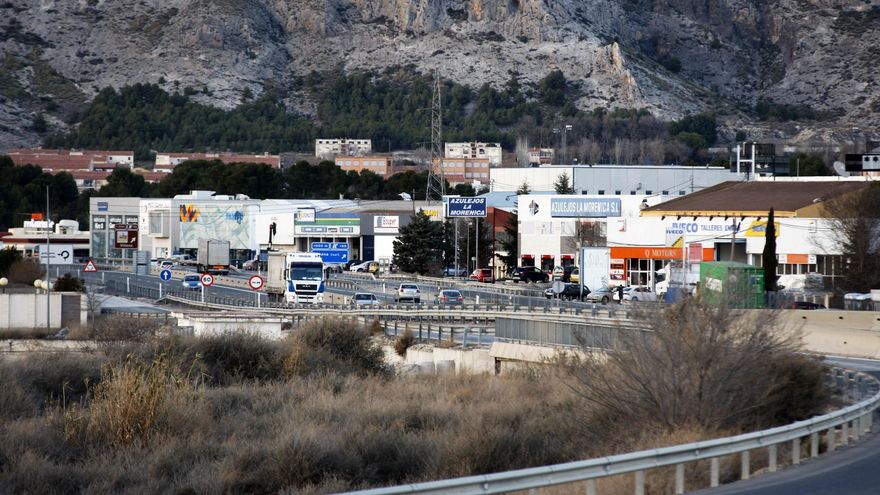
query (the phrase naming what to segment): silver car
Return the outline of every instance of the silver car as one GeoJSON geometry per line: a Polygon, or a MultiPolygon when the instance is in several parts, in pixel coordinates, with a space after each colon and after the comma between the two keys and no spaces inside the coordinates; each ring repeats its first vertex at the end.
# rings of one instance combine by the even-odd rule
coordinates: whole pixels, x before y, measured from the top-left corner
{"type": "Polygon", "coordinates": [[[353,304],[357,307],[368,306],[376,306],[380,304],[380,302],[376,296],[376,295],[369,293],[355,293],[351,300],[353,304]]]}
{"type": "Polygon", "coordinates": [[[404,300],[408,300],[418,304],[421,298],[420,296],[421,292],[419,288],[416,284],[408,283],[401,283],[396,293],[395,301],[399,303],[404,300]]]}

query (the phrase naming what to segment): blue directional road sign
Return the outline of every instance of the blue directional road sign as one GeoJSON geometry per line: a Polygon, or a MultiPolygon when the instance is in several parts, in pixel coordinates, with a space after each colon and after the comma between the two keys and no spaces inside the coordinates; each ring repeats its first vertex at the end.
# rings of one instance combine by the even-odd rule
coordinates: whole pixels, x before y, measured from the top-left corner
{"type": "Polygon", "coordinates": [[[311,245],[311,252],[320,254],[324,263],[346,263],[349,259],[348,255],[349,251],[349,244],[344,242],[313,242],[311,245]]]}
{"type": "Polygon", "coordinates": [[[170,270],[166,269],[165,269],[160,272],[160,279],[164,281],[170,281],[172,278],[172,274],[170,270]]]}

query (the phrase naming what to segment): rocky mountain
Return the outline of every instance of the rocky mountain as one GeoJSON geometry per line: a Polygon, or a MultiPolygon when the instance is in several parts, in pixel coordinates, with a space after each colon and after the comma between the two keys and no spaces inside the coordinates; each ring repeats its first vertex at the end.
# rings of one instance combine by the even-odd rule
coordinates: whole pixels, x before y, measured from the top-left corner
{"type": "Polygon", "coordinates": [[[644,108],[661,117],[674,118],[691,111],[717,110],[738,126],[753,118],[754,105],[789,105],[812,121],[783,129],[754,125],[755,132],[849,136],[853,127],[868,129],[877,123],[880,110],[880,76],[875,66],[880,54],[880,0],[214,0],[10,0],[0,5],[0,148],[39,143],[39,130],[66,127],[61,117],[84,105],[100,88],[143,82],[158,83],[168,90],[198,89],[197,99],[228,109],[238,103],[245,88],[257,95],[269,86],[287,93],[290,107],[310,113],[309,98],[294,91],[291,79],[317,71],[373,69],[410,65],[425,73],[438,68],[444,78],[475,87],[487,83],[500,85],[515,75],[524,84],[535,82],[556,68],[578,85],[578,106],[644,108]]]}

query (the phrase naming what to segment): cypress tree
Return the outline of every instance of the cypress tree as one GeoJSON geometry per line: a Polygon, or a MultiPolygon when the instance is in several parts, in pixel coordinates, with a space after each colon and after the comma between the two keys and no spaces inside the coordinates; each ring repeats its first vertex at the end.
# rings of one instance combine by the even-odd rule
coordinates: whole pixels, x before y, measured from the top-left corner
{"type": "Polygon", "coordinates": [[[774,209],[770,208],[765,231],[765,244],[762,257],[763,261],[764,279],[764,287],[766,292],[772,292],[776,291],[777,283],[777,277],[776,273],[777,269],[776,238],[774,216],[774,209]]]}

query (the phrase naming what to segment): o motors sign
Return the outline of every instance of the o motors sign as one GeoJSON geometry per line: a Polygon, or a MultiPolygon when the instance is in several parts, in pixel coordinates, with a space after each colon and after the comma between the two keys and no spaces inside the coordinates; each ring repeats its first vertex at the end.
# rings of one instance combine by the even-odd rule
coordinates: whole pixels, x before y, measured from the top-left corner
{"type": "Polygon", "coordinates": [[[485,197],[453,197],[448,199],[447,210],[447,217],[453,218],[462,217],[472,218],[473,217],[487,217],[487,202],[485,197]]]}

